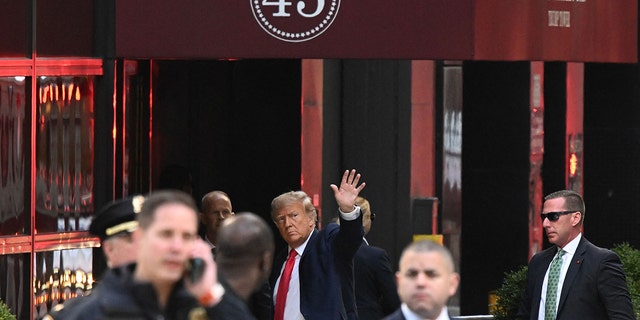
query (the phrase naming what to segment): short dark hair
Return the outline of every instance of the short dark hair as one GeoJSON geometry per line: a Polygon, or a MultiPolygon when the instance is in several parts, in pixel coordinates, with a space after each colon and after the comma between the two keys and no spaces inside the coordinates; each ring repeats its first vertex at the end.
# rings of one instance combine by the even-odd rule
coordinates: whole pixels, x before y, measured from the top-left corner
{"type": "Polygon", "coordinates": [[[565,210],[570,211],[574,210],[581,212],[584,216],[585,212],[585,203],[583,197],[578,192],[571,190],[562,190],[551,193],[544,198],[545,201],[552,199],[561,198],[565,198],[565,210]]]}
{"type": "Polygon", "coordinates": [[[176,190],[161,190],[150,193],[143,203],[141,211],[137,216],[137,219],[140,229],[147,229],[153,222],[157,208],[163,205],[176,203],[185,205],[195,212],[193,213],[197,215],[198,210],[194,200],[190,195],[182,191],[176,190]]]}

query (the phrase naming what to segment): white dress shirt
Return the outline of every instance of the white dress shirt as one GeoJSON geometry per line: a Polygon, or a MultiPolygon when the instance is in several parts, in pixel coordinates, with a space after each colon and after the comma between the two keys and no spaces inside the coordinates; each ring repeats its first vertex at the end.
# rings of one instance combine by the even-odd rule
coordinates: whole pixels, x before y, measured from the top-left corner
{"type": "MultiPolygon", "coordinates": [[[[410,310],[407,304],[402,302],[401,306],[401,310],[406,320],[424,320],[426,319],[419,316],[419,315],[410,310]]],[[[446,306],[444,306],[437,318],[433,319],[434,320],[449,320],[448,310],[446,306]]],[[[430,320],[432,319],[427,319],[430,320]]]]}
{"type": "MultiPolygon", "coordinates": [[[[560,295],[562,291],[563,285],[564,280],[569,267],[581,238],[581,232],[577,237],[568,243],[564,248],[559,248],[566,252],[562,257],[562,265],[560,274],[558,282],[556,298],[556,312],[557,314],[558,303],[560,299],[560,295]]],[[[550,264],[546,272],[544,279],[541,293],[541,297],[538,315],[538,319],[545,320],[545,305],[549,270],[550,264]]]]}

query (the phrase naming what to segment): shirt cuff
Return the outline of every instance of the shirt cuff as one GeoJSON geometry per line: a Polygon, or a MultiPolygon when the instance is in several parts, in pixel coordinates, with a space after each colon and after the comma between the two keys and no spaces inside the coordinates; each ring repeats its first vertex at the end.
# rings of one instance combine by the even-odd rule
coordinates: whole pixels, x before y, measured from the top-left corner
{"type": "Polygon", "coordinates": [[[211,307],[217,305],[222,299],[222,297],[225,293],[225,289],[220,283],[216,283],[207,293],[202,296],[198,298],[199,303],[204,307],[211,307]]]}
{"type": "Polygon", "coordinates": [[[351,221],[356,219],[359,217],[360,213],[360,207],[356,205],[354,205],[354,210],[350,212],[346,213],[341,211],[340,208],[338,208],[340,216],[345,220],[347,221],[351,221]]]}

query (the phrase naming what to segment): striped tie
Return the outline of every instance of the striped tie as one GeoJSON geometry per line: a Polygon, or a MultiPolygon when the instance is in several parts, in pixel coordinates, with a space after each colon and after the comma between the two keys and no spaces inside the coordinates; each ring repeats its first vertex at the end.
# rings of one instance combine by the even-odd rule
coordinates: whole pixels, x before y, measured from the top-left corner
{"type": "Polygon", "coordinates": [[[545,303],[545,320],[556,320],[557,289],[560,273],[562,265],[562,256],[567,252],[561,249],[558,252],[558,253],[554,259],[551,263],[549,271],[546,296],[545,303]]]}

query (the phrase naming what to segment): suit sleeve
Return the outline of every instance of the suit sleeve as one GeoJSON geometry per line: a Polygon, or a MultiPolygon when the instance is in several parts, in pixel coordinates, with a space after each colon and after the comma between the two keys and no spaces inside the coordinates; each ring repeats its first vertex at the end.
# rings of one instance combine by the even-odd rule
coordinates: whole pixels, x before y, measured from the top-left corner
{"type": "Polygon", "coordinates": [[[635,319],[633,308],[626,280],[626,278],[620,258],[613,251],[608,251],[608,253],[604,258],[600,266],[597,283],[600,297],[605,306],[609,319],[635,319]]]}
{"type": "Polygon", "coordinates": [[[339,231],[333,243],[334,249],[337,255],[337,258],[341,260],[352,260],[362,241],[362,238],[364,233],[362,225],[362,215],[359,211],[357,218],[353,220],[345,220],[339,213],[340,219],[340,226],[339,231]]]}

